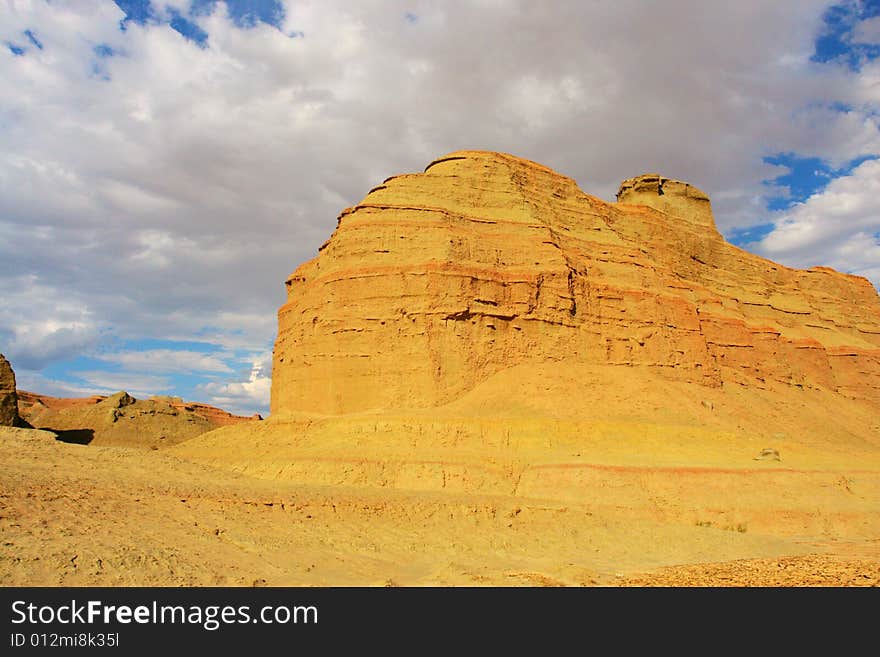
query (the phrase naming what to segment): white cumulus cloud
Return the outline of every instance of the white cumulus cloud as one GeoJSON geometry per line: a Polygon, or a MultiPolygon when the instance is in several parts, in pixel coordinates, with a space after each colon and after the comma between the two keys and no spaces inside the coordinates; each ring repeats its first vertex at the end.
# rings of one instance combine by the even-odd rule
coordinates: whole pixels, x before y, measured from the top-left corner
{"type": "Polygon", "coordinates": [[[880,284],[880,160],[867,160],[857,167],[849,175],[832,180],[825,189],[786,211],[773,228],[756,246],[759,252],[786,265],[803,268],[818,265],[830,266],[841,271],[860,274],[880,284]]]}
{"type": "Polygon", "coordinates": [[[271,383],[271,353],[267,352],[255,358],[245,379],[226,383],[208,383],[200,386],[200,390],[206,395],[210,403],[235,413],[250,414],[256,411],[264,415],[268,414],[271,383]]]}

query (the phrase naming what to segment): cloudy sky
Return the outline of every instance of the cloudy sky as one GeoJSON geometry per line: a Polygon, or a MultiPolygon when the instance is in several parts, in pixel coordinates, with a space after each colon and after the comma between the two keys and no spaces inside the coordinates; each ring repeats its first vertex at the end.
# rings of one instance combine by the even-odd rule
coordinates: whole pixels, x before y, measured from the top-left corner
{"type": "Polygon", "coordinates": [[[359,201],[371,187],[392,174],[419,171],[434,157],[462,148],[505,151],[540,162],[576,179],[583,190],[612,201],[619,180],[651,170],[689,181],[710,194],[721,232],[738,245],[791,266],[826,265],[880,280],[880,1],[835,3],[819,0],[570,0],[409,0],[0,0],[0,349],[14,364],[21,388],[62,396],[129,390],[133,395],[174,394],[241,412],[266,412],[277,307],[284,301],[283,279],[330,235],[340,210],[359,201]]]}

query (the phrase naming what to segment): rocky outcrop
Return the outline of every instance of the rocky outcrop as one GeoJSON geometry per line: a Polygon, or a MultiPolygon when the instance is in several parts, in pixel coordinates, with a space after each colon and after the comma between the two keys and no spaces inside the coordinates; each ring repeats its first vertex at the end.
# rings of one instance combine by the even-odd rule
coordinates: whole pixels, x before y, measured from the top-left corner
{"type": "Polygon", "coordinates": [[[221,409],[204,404],[184,401],[178,397],[157,396],[139,401],[123,390],[110,396],[97,395],[83,398],[56,398],[25,391],[19,391],[18,409],[21,415],[35,428],[52,430],[62,441],[84,444],[128,446],[146,448],[161,448],[171,446],[220,427],[251,421],[252,418],[233,415],[221,409]]]}
{"type": "Polygon", "coordinates": [[[616,196],[618,203],[645,205],[667,214],[686,220],[695,226],[704,228],[715,236],[718,236],[711,208],[710,199],[705,193],[685,182],[663,177],[658,174],[644,174],[633,178],[623,181],[616,196]]]}
{"type": "Polygon", "coordinates": [[[0,354],[0,426],[18,426],[20,422],[17,410],[17,397],[16,384],[14,372],[10,364],[2,354],[0,354]]]}
{"type": "MultiPolygon", "coordinates": [[[[880,298],[868,280],[821,267],[796,271],[729,245],[716,230],[708,196],[691,185],[650,173],[622,183],[616,204],[583,193],[574,181],[538,164],[506,154],[462,150],[432,162],[423,173],[392,177],[370,191],[362,202],[340,214],[337,229],[316,258],[300,266],[286,281],[288,298],[279,311],[279,330],[273,358],[272,417],[301,413],[338,414],[382,409],[429,408],[451,403],[500,372],[519,366],[554,365],[559,371],[593,365],[640,369],[673,381],[714,389],[734,385],[760,389],[774,384],[818,390],[880,406],[880,298]]],[[[573,393],[589,399],[589,389],[573,393]]]]}

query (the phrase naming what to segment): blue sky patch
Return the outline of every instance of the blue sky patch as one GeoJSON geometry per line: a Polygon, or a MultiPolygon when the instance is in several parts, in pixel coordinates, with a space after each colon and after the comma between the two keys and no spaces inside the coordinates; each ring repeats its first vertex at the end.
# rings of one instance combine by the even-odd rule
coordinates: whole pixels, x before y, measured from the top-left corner
{"type": "Polygon", "coordinates": [[[154,16],[153,10],[149,0],[114,0],[118,7],[126,14],[126,18],[123,20],[123,24],[130,20],[140,24],[144,24],[148,20],[154,16]]]}
{"type": "MultiPolygon", "coordinates": [[[[225,0],[229,13],[236,25],[243,28],[252,27],[261,22],[280,28],[284,15],[283,7],[278,0],[225,0]]],[[[125,12],[126,16],[123,22],[132,21],[143,24],[151,20],[158,20],[157,13],[150,0],[115,0],[117,6],[125,12]]],[[[193,24],[178,12],[173,10],[174,16],[170,22],[173,28],[195,41],[201,43],[205,40],[200,39],[197,32],[191,28],[193,24]]],[[[192,0],[188,13],[196,16],[212,13],[218,0],[192,0]]]]}
{"type": "Polygon", "coordinates": [[[878,159],[878,155],[864,156],[855,159],[838,169],[831,168],[826,161],[816,157],[801,157],[794,153],[782,153],[763,158],[765,163],[787,167],[790,171],[771,180],[764,181],[765,185],[782,189],[786,192],[770,196],[767,203],[768,210],[775,211],[785,210],[824,190],[830,181],[838,177],[850,175],[853,170],[867,160],[878,159]]]}
{"type": "MultiPolygon", "coordinates": [[[[280,28],[284,17],[283,7],[278,0],[227,0],[226,4],[230,15],[235,24],[241,28],[251,28],[261,22],[280,28]]],[[[186,15],[175,9],[169,8],[164,16],[170,16],[167,23],[180,34],[201,46],[206,48],[209,35],[188,17],[210,14],[215,8],[218,0],[192,0],[186,15]]],[[[150,21],[159,22],[162,12],[157,12],[150,0],[114,0],[119,8],[125,12],[126,16],[120,26],[123,31],[127,22],[132,21],[139,24],[144,24],[150,21]]],[[[293,32],[290,37],[304,36],[302,32],[293,32]]]]}
{"type": "Polygon", "coordinates": [[[25,50],[23,48],[7,42],[7,46],[14,56],[20,56],[24,55],[25,50]]]}
{"type": "Polygon", "coordinates": [[[173,10],[171,19],[169,23],[171,27],[183,36],[201,46],[205,46],[209,35],[197,25],[185,18],[177,12],[173,10]]]}
{"type": "Polygon", "coordinates": [[[771,232],[775,227],[775,223],[762,223],[750,227],[735,229],[728,234],[725,234],[726,239],[733,244],[742,247],[758,242],[771,232]]]}
{"type": "Polygon", "coordinates": [[[833,6],[828,9],[823,17],[825,28],[816,40],[814,53],[810,60],[818,62],[842,61],[853,70],[859,70],[864,62],[880,57],[880,45],[857,43],[853,42],[854,29],[859,21],[880,15],[880,0],[867,0],[858,4],[845,3],[833,6]]]}
{"type": "MultiPolygon", "coordinates": [[[[284,9],[278,0],[226,0],[229,13],[236,25],[246,28],[252,27],[261,22],[280,28],[284,17],[284,9]]],[[[212,12],[217,0],[192,0],[191,11],[195,14],[212,12]]]]}
{"type": "Polygon", "coordinates": [[[106,369],[106,363],[93,357],[80,355],[74,358],[61,361],[54,362],[46,366],[41,372],[44,376],[61,380],[69,380],[71,371],[102,369],[106,369]]]}
{"type": "Polygon", "coordinates": [[[36,47],[41,50],[43,49],[43,44],[40,42],[32,31],[28,29],[24,31],[24,34],[32,44],[36,47]]]}

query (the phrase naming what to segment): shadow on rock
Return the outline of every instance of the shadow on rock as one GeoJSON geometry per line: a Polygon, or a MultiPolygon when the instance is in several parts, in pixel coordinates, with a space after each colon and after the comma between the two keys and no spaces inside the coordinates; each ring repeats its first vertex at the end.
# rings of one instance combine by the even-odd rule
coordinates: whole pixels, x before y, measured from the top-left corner
{"type": "Polygon", "coordinates": [[[52,430],[56,435],[56,440],[67,443],[85,445],[91,443],[94,438],[94,429],[72,429],[70,430],[52,430]]]}

